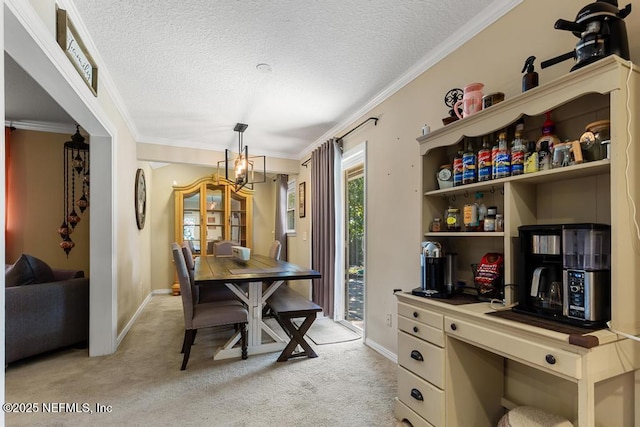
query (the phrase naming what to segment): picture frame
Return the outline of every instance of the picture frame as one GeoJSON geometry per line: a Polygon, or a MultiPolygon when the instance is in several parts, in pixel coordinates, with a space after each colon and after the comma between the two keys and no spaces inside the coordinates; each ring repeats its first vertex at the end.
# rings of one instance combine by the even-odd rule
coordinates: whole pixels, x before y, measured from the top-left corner
{"type": "Polygon", "coordinates": [[[306,190],[306,182],[301,182],[299,185],[298,193],[299,213],[299,217],[303,219],[306,215],[306,202],[305,198],[306,190]]]}
{"type": "Polygon", "coordinates": [[[216,225],[216,217],[213,215],[207,217],[207,225],[216,225]]]}
{"type": "Polygon", "coordinates": [[[97,98],[98,82],[98,68],[96,64],[71,21],[68,17],[66,10],[62,9],[56,7],[56,40],[74,67],[91,91],[97,98]]]}

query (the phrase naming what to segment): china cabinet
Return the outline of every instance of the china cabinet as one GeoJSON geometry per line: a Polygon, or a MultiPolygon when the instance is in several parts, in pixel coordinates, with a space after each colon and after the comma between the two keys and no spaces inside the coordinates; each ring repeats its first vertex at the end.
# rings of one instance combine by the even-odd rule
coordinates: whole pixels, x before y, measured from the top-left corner
{"type": "Polygon", "coordinates": [[[418,426],[496,425],[505,410],[517,405],[532,405],[562,415],[579,426],[640,425],[640,388],[637,371],[640,365],[640,343],[615,334],[607,328],[583,333],[564,332],[538,324],[517,321],[489,314],[514,303],[517,283],[518,227],[522,225],[594,222],[611,224],[611,328],[635,335],[640,334],[640,239],[638,227],[640,216],[634,206],[640,199],[640,178],[637,167],[640,161],[638,114],[640,103],[639,68],[615,56],[611,56],[418,138],[422,159],[423,185],[422,228],[425,239],[439,241],[445,251],[458,253],[458,279],[473,284],[472,265],[488,252],[504,253],[504,299],[499,305],[471,300],[464,304],[418,297],[405,293],[398,293],[398,398],[396,402],[396,416],[418,426]],[[609,158],[539,172],[440,189],[436,176],[442,165],[450,163],[459,142],[507,130],[520,120],[524,125],[524,138],[535,141],[540,137],[542,125],[549,110],[556,125],[555,133],[563,140],[577,140],[590,122],[609,119],[612,128],[609,158]],[[504,218],[504,230],[500,232],[464,232],[430,231],[430,224],[449,207],[460,208],[473,201],[477,192],[483,193],[485,206],[496,206],[504,218]]]}
{"type": "Polygon", "coordinates": [[[180,242],[190,242],[195,254],[212,254],[213,243],[222,240],[229,240],[238,245],[252,248],[252,228],[253,200],[252,191],[243,188],[237,192],[233,189],[233,183],[213,175],[200,178],[187,186],[174,186],[175,208],[175,241],[180,242]]]}

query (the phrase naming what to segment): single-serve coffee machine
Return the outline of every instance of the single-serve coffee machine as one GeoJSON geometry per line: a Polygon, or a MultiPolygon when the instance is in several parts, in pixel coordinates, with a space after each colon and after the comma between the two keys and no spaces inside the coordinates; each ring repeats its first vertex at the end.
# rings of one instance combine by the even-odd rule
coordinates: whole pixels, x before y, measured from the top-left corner
{"type": "Polygon", "coordinates": [[[451,252],[445,254],[440,243],[431,241],[424,241],[421,245],[420,261],[421,269],[421,287],[412,290],[412,294],[424,297],[441,298],[448,298],[452,295],[455,288],[456,254],[451,252]]]}
{"type": "Polygon", "coordinates": [[[602,224],[584,223],[583,224],[529,225],[519,227],[520,255],[517,266],[517,305],[514,310],[587,327],[601,326],[610,316],[610,226],[602,224]]]}

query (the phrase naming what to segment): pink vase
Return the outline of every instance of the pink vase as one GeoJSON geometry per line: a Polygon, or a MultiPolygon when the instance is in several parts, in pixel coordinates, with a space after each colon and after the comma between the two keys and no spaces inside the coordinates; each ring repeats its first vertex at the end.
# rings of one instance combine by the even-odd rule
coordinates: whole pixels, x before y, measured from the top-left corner
{"type": "Polygon", "coordinates": [[[463,92],[463,99],[456,102],[454,106],[454,113],[461,119],[465,117],[473,115],[482,109],[482,99],[483,95],[482,90],[484,86],[482,83],[471,83],[464,87],[463,92]],[[458,112],[460,106],[462,106],[462,115],[458,112]]]}

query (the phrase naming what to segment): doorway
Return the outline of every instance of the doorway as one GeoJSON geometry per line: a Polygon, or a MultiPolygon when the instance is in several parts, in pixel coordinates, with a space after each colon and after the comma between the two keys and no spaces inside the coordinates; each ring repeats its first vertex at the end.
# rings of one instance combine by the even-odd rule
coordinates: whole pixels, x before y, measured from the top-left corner
{"type": "Polygon", "coordinates": [[[345,171],[345,232],[346,236],[345,243],[345,267],[346,271],[345,296],[345,306],[344,319],[357,328],[362,330],[364,326],[365,256],[364,236],[365,228],[364,215],[365,211],[364,196],[364,164],[359,164],[345,171]]]}

